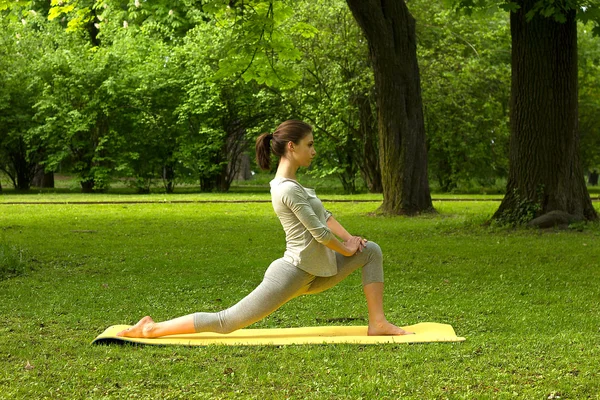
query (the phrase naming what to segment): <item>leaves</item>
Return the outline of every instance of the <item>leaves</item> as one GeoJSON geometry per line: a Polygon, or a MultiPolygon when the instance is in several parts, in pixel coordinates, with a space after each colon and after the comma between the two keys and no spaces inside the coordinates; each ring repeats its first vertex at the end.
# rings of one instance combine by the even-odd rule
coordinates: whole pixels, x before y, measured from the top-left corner
{"type": "MultiPolygon", "coordinates": [[[[315,126],[319,156],[310,173],[322,176],[338,176],[348,191],[357,191],[356,178],[372,167],[376,175],[377,125],[372,73],[367,46],[344,1],[276,2],[256,0],[240,2],[187,0],[176,3],[169,1],[84,0],[43,3],[0,1],[0,7],[10,7],[1,20],[3,30],[0,39],[0,127],[1,159],[25,143],[21,158],[33,165],[43,164],[46,169],[70,168],[84,179],[97,179],[107,186],[112,174],[131,177],[135,187],[146,190],[168,170],[185,181],[215,180],[229,163],[227,145],[235,120],[246,129],[241,141],[250,151],[253,134],[273,129],[280,121],[291,117],[305,119],[315,126]],[[367,166],[367,153],[374,158],[367,166]]],[[[419,22],[419,53],[432,174],[447,188],[474,180],[485,182],[506,174],[507,130],[506,116],[509,67],[508,23],[505,14],[493,14],[493,7],[466,20],[440,4],[417,0],[410,5],[419,22]]],[[[589,53],[584,66],[586,87],[581,90],[582,140],[595,137],[596,104],[594,55],[589,53]]],[[[552,19],[565,8],[558,3],[538,9],[552,19]]],[[[592,23],[598,10],[591,3],[577,15],[592,23]]],[[[483,0],[460,3],[474,11],[486,4],[483,0]]],[[[514,12],[520,3],[512,0],[499,6],[514,12]]],[[[5,164],[3,168],[17,179],[16,169],[5,164]]],[[[594,160],[592,150],[585,159],[594,160]]]]}
{"type": "Polygon", "coordinates": [[[510,1],[506,1],[508,2],[502,3],[498,7],[505,11],[510,12],[515,12],[520,9],[521,5],[516,2],[510,1]]]}
{"type": "Polygon", "coordinates": [[[419,28],[420,47],[418,51],[420,62],[428,148],[429,173],[443,191],[464,190],[473,185],[492,186],[496,178],[506,176],[507,172],[508,138],[508,101],[510,82],[510,36],[508,20],[506,14],[484,15],[467,17],[456,15],[453,11],[430,8],[415,17],[434,22],[419,28]]]}

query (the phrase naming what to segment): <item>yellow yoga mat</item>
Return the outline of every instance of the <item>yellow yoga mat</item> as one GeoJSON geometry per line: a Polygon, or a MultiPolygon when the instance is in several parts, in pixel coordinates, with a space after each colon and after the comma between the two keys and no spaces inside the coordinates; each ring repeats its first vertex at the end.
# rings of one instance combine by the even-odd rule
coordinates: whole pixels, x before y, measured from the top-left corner
{"type": "Polygon", "coordinates": [[[219,345],[273,345],[347,343],[352,344],[410,343],[439,342],[456,342],[465,341],[464,337],[457,337],[452,326],[447,324],[433,323],[421,323],[403,327],[403,329],[416,333],[412,335],[394,336],[367,336],[367,326],[333,326],[290,328],[258,329],[241,329],[228,334],[204,333],[173,335],[150,339],[117,337],[116,333],[131,326],[127,325],[114,325],[108,328],[92,342],[97,344],[114,343],[132,343],[154,345],[175,345],[196,346],[219,345]]]}

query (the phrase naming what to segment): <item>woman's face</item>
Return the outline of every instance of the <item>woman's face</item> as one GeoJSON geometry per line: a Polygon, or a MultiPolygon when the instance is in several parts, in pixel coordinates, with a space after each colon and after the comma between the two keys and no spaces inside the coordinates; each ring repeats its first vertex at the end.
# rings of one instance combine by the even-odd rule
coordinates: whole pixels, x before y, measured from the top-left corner
{"type": "Polygon", "coordinates": [[[312,161],[316,154],[316,151],[314,147],[314,141],[313,134],[309,133],[297,144],[292,143],[292,155],[296,161],[299,165],[305,167],[309,167],[312,161]]]}

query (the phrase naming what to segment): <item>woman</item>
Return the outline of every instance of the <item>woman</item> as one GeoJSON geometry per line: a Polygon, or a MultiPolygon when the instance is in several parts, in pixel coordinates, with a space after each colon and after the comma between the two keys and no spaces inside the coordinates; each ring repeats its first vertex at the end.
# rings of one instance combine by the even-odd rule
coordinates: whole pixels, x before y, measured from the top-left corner
{"type": "Polygon", "coordinates": [[[382,254],[378,245],[363,238],[350,235],[323,206],[312,189],[305,188],[297,182],[296,174],[299,167],[308,167],[316,154],[311,126],[299,121],[290,120],[281,124],[273,134],[263,134],[256,141],[257,162],[262,169],[269,170],[271,150],[279,159],[276,177],[270,182],[273,207],[281,222],[286,234],[286,250],[283,257],[273,262],[266,271],[263,281],[256,289],[234,306],[217,313],[200,312],[162,322],[156,323],[147,315],[132,327],[117,334],[118,336],[151,338],[168,335],[201,332],[228,333],[247,326],[266,317],[292,298],[305,294],[314,294],[334,286],[356,269],[362,267],[362,281],[368,309],[369,318],[368,335],[402,335],[410,333],[386,321],[383,309],[383,277],[382,254]]]}

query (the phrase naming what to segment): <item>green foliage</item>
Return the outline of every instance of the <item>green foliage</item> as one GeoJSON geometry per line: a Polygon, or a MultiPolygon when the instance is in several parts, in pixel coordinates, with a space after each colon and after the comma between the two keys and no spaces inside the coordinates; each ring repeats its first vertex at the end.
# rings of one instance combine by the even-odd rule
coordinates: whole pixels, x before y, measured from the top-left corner
{"type": "MultiPolygon", "coordinates": [[[[65,0],[60,1],[0,2],[2,30],[0,41],[0,163],[6,166],[7,154],[22,145],[21,157],[32,169],[40,165],[48,171],[61,170],[78,173],[82,184],[104,191],[115,178],[125,177],[136,190],[144,193],[161,180],[169,192],[175,183],[197,182],[206,190],[228,190],[234,157],[241,152],[253,153],[253,138],[288,118],[305,119],[315,127],[319,155],[309,173],[338,178],[348,193],[364,190],[361,182],[377,181],[377,126],[374,84],[366,43],[344,1],[192,1],[65,0]]],[[[443,191],[469,190],[470,186],[488,186],[506,177],[508,148],[507,109],[510,73],[509,30],[506,15],[490,12],[463,19],[439,3],[417,1],[409,4],[418,22],[419,56],[431,177],[443,191]]],[[[597,165],[597,80],[596,43],[582,33],[580,81],[582,143],[586,165],[597,165]]]]}
{"type": "Polygon", "coordinates": [[[295,67],[301,80],[297,87],[287,90],[281,88],[278,93],[289,109],[292,116],[309,121],[315,129],[317,151],[319,155],[313,165],[310,173],[316,176],[338,176],[348,194],[364,189],[356,185],[359,172],[364,174],[367,169],[366,163],[371,159],[375,159],[375,168],[379,168],[375,157],[364,153],[370,151],[365,142],[370,141],[371,150],[377,152],[377,128],[376,124],[373,75],[368,58],[367,43],[344,1],[326,2],[316,1],[298,3],[295,14],[298,21],[295,26],[298,30],[292,33],[294,42],[303,55],[295,67]],[[360,130],[363,125],[369,134],[366,138],[360,130]]]}
{"type": "Polygon", "coordinates": [[[580,24],[578,28],[578,46],[579,88],[579,126],[581,141],[581,147],[582,163],[585,170],[591,171],[595,170],[600,171],[600,40],[591,33],[589,29],[589,25],[580,24]]]}
{"type": "Polygon", "coordinates": [[[508,123],[508,104],[510,84],[510,31],[507,16],[499,14],[465,17],[434,3],[428,3],[427,7],[412,3],[414,17],[424,22],[416,25],[419,42],[418,53],[421,73],[430,176],[437,181],[441,191],[466,190],[473,180],[483,186],[492,186],[495,179],[507,177],[509,128],[508,123]]]}
{"type": "Polygon", "coordinates": [[[110,176],[116,163],[116,150],[122,138],[112,124],[112,118],[123,105],[119,86],[122,61],[110,49],[94,48],[82,41],[75,40],[75,44],[69,41],[57,43],[57,51],[48,54],[45,58],[47,68],[43,91],[35,107],[37,111],[36,119],[41,122],[36,133],[54,150],[48,160],[49,168],[55,168],[68,157],[74,172],[79,175],[83,190],[105,190],[108,186],[110,176]]]}
{"type": "Polygon", "coordinates": [[[227,56],[229,39],[226,33],[215,23],[206,23],[191,30],[185,38],[183,44],[176,49],[173,60],[182,79],[182,96],[174,112],[181,132],[177,139],[178,147],[176,157],[196,178],[200,177],[201,187],[205,190],[227,191],[235,173],[238,156],[247,150],[249,141],[248,135],[273,117],[268,113],[277,111],[273,107],[273,97],[269,95],[264,87],[255,81],[247,81],[238,77],[228,77],[220,74],[222,61],[227,56]]]}
{"type": "Polygon", "coordinates": [[[93,21],[93,17],[91,15],[91,8],[93,5],[93,1],[65,0],[51,0],[51,7],[48,14],[48,19],[53,20],[58,18],[65,14],[69,16],[69,20],[66,29],[67,32],[75,32],[84,28],[85,25],[93,21]]]}
{"type": "Polygon", "coordinates": [[[125,106],[118,111],[117,129],[124,134],[124,142],[120,147],[120,157],[118,171],[122,174],[133,178],[131,182],[139,192],[147,192],[155,180],[164,179],[167,190],[176,177],[167,177],[163,172],[165,168],[172,169],[175,176],[184,171],[176,170],[176,159],[175,154],[178,148],[177,139],[183,130],[179,127],[175,111],[182,98],[186,76],[180,76],[178,65],[172,61],[172,48],[162,41],[140,34],[133,35],[122,33],[112,47],[113,51],[118,51],[123,60],[122,67],[124,85],[122,95],[126,99],[125,106]]]}
{"type": "Polygon", "coordinates": [[[216,11],[214,15],[218,28],[226,33],[226,53],[219,63],[219,70],[215,76],[216,79],[229,78],[233,76],[240,77],[249,82],[253,80],[262,85],[291,88],[295,86],[300,78],[293,67],[293,62],[299,59],[301,54],[296,48],[288,33],[298,29],[306,34],[307,30],[306,26],[295,26],[290,18],[293,14],[292,5],[284,1],[251,1],[239,5],[234,3],[232,7],[223,7],[216,11]]]}
{"type": "Polygon", "coordinates": [[[43,23],[43,18],[31,13],[24,22],[13,23],[0,17],[0,25],[2,29],[0,36],[0,170],[5,172],[10,178],[14,187],[23,190],[28,190],[38,165],[44,158],[43,149],[38,148],[39,142],[28,137],[30,133],[36,126],[34,105],[41,90],[40,71],[41,65],[40,60],[44,54],[44,48],[50,44],[51,40],[38,30],[39,23],[43,23]]]}
{"type": "Polygon", "coordinates": [[[542,203],[544,194],[544,190],[543,186],[539,186],[536,192],[536,198],[532,199],[522,195],[517,188],[513,189],[513,196],[514,205],[505,209],[498,218],[495,218],[494,223],[495,223],[501,226],[510,226],[514,227],[524,225],[540,215],[538,214],[542,209],[542,203]]]}
{"type": "MultiPolygon", "coordinates": [[[[537,0],[526,14],[526,18],[530,20],[534,18],[551,18],[558,22],[562,23],[566,22],[566,15],[570,12],[575,12],[578,20],[585,24],[589,23],[593,24],[592,31],[596,36],[600,36],[600,3],[596,0],[537,0]]],[[[504,0],[500,2],[485,0],[444,0],[447,4],[470,15],[483,10],[487,10],[499,8],[508,12],[515,12],[521,8],[523,4],[523,0],[504,0]]]]}

